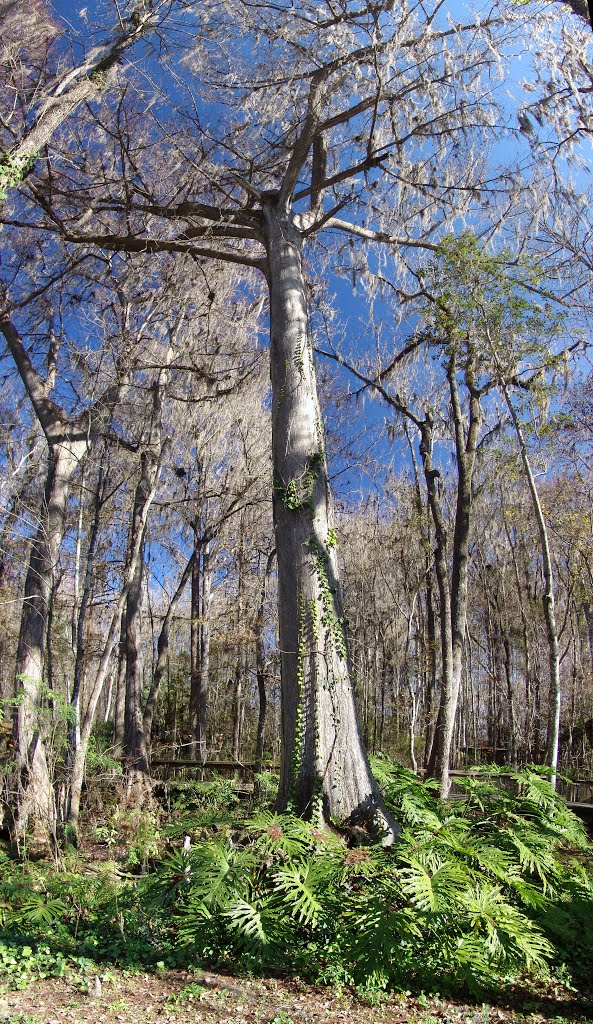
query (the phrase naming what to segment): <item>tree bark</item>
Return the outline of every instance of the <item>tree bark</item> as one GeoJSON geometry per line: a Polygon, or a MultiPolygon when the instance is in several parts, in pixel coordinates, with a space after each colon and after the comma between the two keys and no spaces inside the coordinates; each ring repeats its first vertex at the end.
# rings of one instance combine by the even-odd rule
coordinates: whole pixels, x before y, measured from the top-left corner
{"type": "Polygon", "coordinates": [[[16,750],[16,764],[13,776],[13,840],[20,845],[28,831],[35,831],[37,840],[43,844],[48,836],[55,837],[56,812],[53,788],[43,737],[43,671],[47,641],[48,617],[60,549],[64,534],[67,505],[72,475],[86,452],[86,441],[70,442],[63,441],[50,446],[48,471],[38,531],[32,545],[26,580],[15,670],[19,699],[14,718],[14,739],[16,750]]]}
{"type": "MultiPolygon", "coordinates": [[[[441,699],[428,771],[439,779],[441,798],[447,798],[450,787],[449,773],[453,736],[462,675],[465,633],[467,615],[469,547],[473,473],[481,420],[480,396],[475,386],[473,357],[470,352],[465,368],[465,381],[469,394],[469,421],[466,435],[457,379],[458,366],[454,347],[446,367],[455,435],[455,447],[458,477],[450,588],[447,581],[446,588],[449,592],[450,628],[445,627],[445,635],[442,640],[443,657],[450,658],[450,668],[443,663],[443,679],[441,689],[441,699]]],[[[442,518],[438,493],[433,475],[429,495],[436,532],[441,534],[436,559],[442,605],[445,580],[440,578],[446,568],[446,543],[443,548],[444,521],[437,527],[435,512],[442,518]]],[[[444,625],[441,611],[441,628],[444,625]]]]}
{"type": "Polygon", "coordinates": [[[282,674],[282,739],[281,772],[278,806],[318,820],[333,818],[367,822],[392,842],[398,828],[389,818],[371,771],[360,733],[351,680],[335,548],[334,516],[324,448],[324,436],[316,388],[302,264],[302,237],[289,213],[273,196],[263,200],[267,246],[270,299],[274,509],[279,591],[279,628],[282,674]]]}
{"type": "Polygon", "coordinates": [[[70,793],[68,783],[80,737],[80,698],[85,662],[85,628],[89,604],[92,592],[95,554],[99,535],[100,516],[104,494],[106,477],[103,466],[100,466],[94,502],[94,512],[89,537],[86,561],[85,578],[76,621],[73,620],[73,634],[76,639],[75,661],[72,693],[70,702],[71,716],[69,727],[65,763],[66,773],[65,784],[60,802],[60,810],[62,821],[66,822],[69,818],[70,793]]]}
{"type": "Polygon", "coordinates": [[[147,445],[141,456],[141,472],[135,489],[130,542],[130,566],[132,562],[132,552],[137,550],[133,571],[130,571],[126,604],[126,626],[125,637],[126,659],[126,687],[124,729],[124,756],[126,767],[126,783],[128,799],[133,803],[140,803],[148,787],[148,753],[143,721],[143,687],[142,622],[144,583],[144,551],[147,521],[145,511],[150,505],[158,480],[163,449],[162,428],[162,388],[168,377],[168,372],[165,368],[162,372],[163,381],[157,379],[152,386],[152,402],[150,431],[147,445]]]}
{"type": "Polygon", "coordinates": [[[211,593],[210,543],[201,536],[196,528],[191,590],[191,678],[189,711],[191,742],[191,757],[205,762],[207,755],[207,729],[210,647],[210,615],[211,593]]]}

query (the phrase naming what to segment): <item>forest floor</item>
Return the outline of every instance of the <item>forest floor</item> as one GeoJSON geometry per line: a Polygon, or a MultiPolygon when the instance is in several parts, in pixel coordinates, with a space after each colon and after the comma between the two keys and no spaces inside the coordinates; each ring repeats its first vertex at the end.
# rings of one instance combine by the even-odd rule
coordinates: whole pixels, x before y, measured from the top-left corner
{"type": "Polygon", "coordinates": [[[84,987],[69,980],[54,978],[35,981],[20,991],[9,991],[0,984],[0,1024],[180,1024],[332,1024],[447,1024],[593,1024],[593,1001],[561,989],[545,990],[535,995],[517,990],[496,1003],[470,1003],[436,997],[390,996],[374,1007],[367,1005],[350,992],[308,985],[297,979],[246,979],[212,973],[172,971],[133,974],[110,970],[100,984],[93,978],[84,987]]]}

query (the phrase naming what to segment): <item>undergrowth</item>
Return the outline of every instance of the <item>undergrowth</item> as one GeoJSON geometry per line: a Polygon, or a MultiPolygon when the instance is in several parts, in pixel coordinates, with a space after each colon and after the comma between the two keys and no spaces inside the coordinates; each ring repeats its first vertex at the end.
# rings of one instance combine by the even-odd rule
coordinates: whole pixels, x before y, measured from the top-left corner
{"type": "Polygon", "coordinates": [[[195,963],[261,973],[279,971],[335,985],[352,985],[371,1000],[387,989],[448,992],[483,991],[517,980],[554,978],[576,986],[586,979],[593,957],[593,892],[591,849],[583,827],[536,769],[513,773],[514,794],[502,787],[495,768],[458,781],[464,798],[442,804],[433,785],[383,757],[373,765],[389,806],[404,828],[401,842],[391,852],[370,844],[363,832],[346,836],[337,829],[320,831],[296,817],[259,810],[243,823],[230,815],[214,823],[213,805],[196,797],[176,805],[176,817],[160,830],[159,841],[168,848],[156,864],[146,863],[141,877],[124,876],[113,863],[87,875],[78,870],[56,872],[47,865],[17,865],[5,858],[0,867],[0,956],[18,982],[20,961],[28,960],[30,971],[76,971],[80,961],[156,968],[195,963]]]}

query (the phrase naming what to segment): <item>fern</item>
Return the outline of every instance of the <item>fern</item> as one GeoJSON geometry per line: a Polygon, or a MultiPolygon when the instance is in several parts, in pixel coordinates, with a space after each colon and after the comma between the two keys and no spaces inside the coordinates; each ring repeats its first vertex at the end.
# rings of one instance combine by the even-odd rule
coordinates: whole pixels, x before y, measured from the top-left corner
{"type": "Polygon", "coordinates": [[[277,870],[275,874],[274,889],[281,895],[283,904],[288,910],[289,914],[302,924],[315,925],[322,910],[322,904],[316,895],[314,889],[315,867],[309,862],[303,865],[294,866],[277,870]]]}
{"type": "Polygon", "coordinates": [[[453,908],[456,904],[460,894],[468,884],[468,875],[461,864],[444,861],[437,857],[423,857],[417,856],[406,858],[409,867],[400,872],[402,890],[409,896],[412,905],[424,911],[436,912],[453,908]]]}
{"type": "Polygon", "coordinates": [[[308,853],[322,838],[325,846],[326,838],[316,831],[312,825],[297,817],[287,814],[279,814],[263,811],[246,822],[245,829],[255,849],[264,854],[281,855],[285,860],[307,856],[308,853]]]}
{"type": "Polygon", "coordinates": [[[229,926],[237,935],[239,942],[239,948],[244,947],[253,952],[270,944],[270,937],[266,931],[264,921],[263,905],[258,906],[244,899],[238,898],[231,901],[228,908],[224,913],[224,917],[228,919],[229,926]]]}
{"type": "Polygon", "coordinates": [[[545,966],[546,960],[552,956],[553,948],[549,942],[537,928],[530,919],[505,901],[499,887],[484,885],[465,894],[463,903],[468,912],[470,925],[474,933],[483,934],[489,958],[498,962],[523,963],[529,968],[545,966]]]}

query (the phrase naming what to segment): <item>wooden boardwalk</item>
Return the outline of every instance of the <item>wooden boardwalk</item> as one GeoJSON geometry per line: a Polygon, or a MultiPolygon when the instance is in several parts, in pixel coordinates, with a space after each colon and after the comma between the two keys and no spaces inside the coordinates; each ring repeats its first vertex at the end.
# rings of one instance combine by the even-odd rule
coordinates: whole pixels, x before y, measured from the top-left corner
{"type": "MultiPolygon", "coordinates": [[[[155,758],[151,762],[151,772],[154,778],[164,782],[175,776],[198,778],[203,781],[205,775],[214,772],[228,778],[234,778],[237,791],[246,794],[253,792],[253,778],[258,766],[254,761],[238,761],[227,759],[209,760],[205,761],[155,758]]],[[[565,799],[569,808],[586,822],[593,822],[593,779],[583,779],[577,778],[566,782],[559,780],[558,791],[565,799]]],[[[455,779],[467,777],[490,778],[494,781],[499,780],[505,785],[506,780],[513,781],[513,774],[504,772],[488,777],[482,771],[469,769],[454,769],[450,773],[453,784],[453,795],[462,796],[454,793],[455,779]]],[[[278,771],[279,765],[263,765],[263,770],[278,771]]],[[[424,775],[422,769],[419,774],[424,775]]]]}

